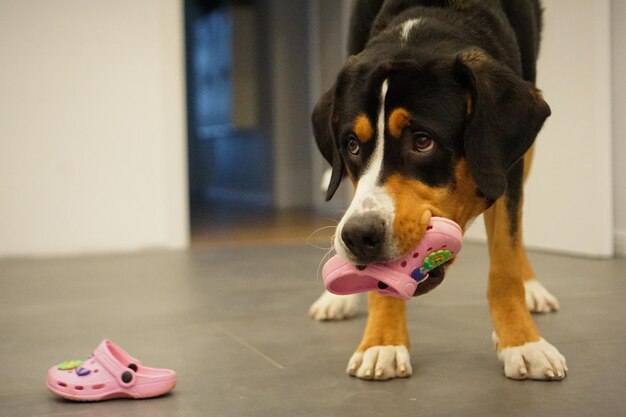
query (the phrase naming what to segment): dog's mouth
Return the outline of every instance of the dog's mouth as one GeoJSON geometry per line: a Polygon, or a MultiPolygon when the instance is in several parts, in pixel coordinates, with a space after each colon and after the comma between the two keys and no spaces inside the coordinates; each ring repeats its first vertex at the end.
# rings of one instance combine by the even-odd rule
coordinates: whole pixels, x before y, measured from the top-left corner
{"type": "Polygon", "coordinates": [[[425,280],[420,282],[417,287],[413,295],[414,297],[426,294],[435,288],[440,285],[445,277],[446,271],[446,266],[442,265],[435,268],[428,272],[428,276],[425,280]]]}
{"type": "MultiPolygon", "coordinates": [[[[435,288],[440,285],[445,277],[446,271],[446,266],[442,265],[430,270],[427,278],[419,283],[412,297],[423,295],[431,291],[435,288]]],[[[388,285],[380,281],[378,284],[378,288],[382,290],[388,288],[388,285]]],[[[357,265],[356,267],[361,270],[366,268],[364,265],[357,265]]]]}

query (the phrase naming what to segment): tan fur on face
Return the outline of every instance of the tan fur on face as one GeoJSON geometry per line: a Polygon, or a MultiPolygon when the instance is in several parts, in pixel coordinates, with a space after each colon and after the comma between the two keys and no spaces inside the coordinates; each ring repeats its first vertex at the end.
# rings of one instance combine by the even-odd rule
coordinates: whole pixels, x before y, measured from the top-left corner
{"type": "Polygon", "coordinates": [[[485,201],[478,196],[476,184],[470,174],[469,169],[465,160],[459,160],[455,169],[456,186],[431,187],[417,180],[405,178],[399,175],[393,175],[387,179],[386,188],[395,205],[394,236],[399,252],[403,254],[411,250],[423,236],[431,216],[437,216],[449,218],[457,223],[464,229],[468,221],[480,214],[485,208],[485,201]]]}
{"type": "Polygon", "coordinates": [[[410,118],[409,113],[406,109],[402,108],[395,108],[392,112],[388,120],[388,128],[390,133],[396,138],[400,137],[402,131],[410,122],[410,118]]]}
{"type": "Polygon", "coordinates": [[[372,124],[367,116],[361,113],[355,120],[353,124],[353,130],[356,135],[361,142],[364,143],[372,139],[374,132],[372,124]]]}

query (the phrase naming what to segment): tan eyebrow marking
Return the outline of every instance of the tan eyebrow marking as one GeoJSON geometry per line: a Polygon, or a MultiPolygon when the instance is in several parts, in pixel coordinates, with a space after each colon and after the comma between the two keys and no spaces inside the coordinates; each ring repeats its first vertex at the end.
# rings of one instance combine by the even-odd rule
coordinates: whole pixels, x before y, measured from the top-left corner
{"type": "Polygon", "coordinates": [[[388,124],[388,128],[390,133],[395,137],[400,137],[403,128],[410,124],[410,117],[409,112],[405,109],[400,107],[393,110],[393,111],[389,117],[388,124]]]}
{"type": "Polygon", "coordinates": [[[353,126],[353,130],[356,135],[361,142],[364,143],[370,140],[373,136],[374,131],[371,123],[368,117],[364,114],[360,114],[355,120],[353,126]]]}

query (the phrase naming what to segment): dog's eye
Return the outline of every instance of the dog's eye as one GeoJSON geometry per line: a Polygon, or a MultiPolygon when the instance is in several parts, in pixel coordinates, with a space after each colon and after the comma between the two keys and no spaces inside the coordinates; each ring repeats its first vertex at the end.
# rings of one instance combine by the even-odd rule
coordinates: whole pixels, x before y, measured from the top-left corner
{"type": "Polygon", "coordinates": [[[434,140],[427,134],[423,132],[418,132],[413,134],[413,150],[417,152],[423,153],[430,152],[434,147],[434,140]]]}
{"type": "Polygon", "coordinates": [[[357,156],[360,150],[360,145],[358,140],[357,138],[351,135],[348,138],[347,146],[349,151],[352,155],[353,155],[357,156]]]}

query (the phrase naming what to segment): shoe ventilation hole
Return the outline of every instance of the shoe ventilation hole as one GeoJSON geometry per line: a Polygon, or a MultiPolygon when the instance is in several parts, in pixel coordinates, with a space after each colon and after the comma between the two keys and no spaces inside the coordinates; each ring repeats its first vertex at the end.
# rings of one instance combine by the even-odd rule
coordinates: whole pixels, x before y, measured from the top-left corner
{"type": "Polygon", "coordinates": [[[431,230],[433,227],[434,226],[428,226],[426,230],[431,230]]]}
{"type": "Polygon", "coordinates": [[[82,390],[85,388],[82,386],[75,386],[74,388],[77,390],[82,390]]]}
{"type": "Polygon", "coordinates": [[[444,245],[440,248],[444,249],[442,248],[447,248],[447,245],[444,245]]]}
{"type": "Polygon", "coordinates": [[[100,370],[97,369],[93,369],[93,372],[96,373],[100,370]]]}
{"type": "Polygon", "coordinates": [[[404,260],[401,264],[402,267],[406,267],[407,266],[407,262],[405,261],[404,260]]]}
{"type": "Polygon", "coordinates": [[[431,247],[430,246],[427,250],[427,252],[429,252],[434,248],[431,247]]]}
{"type": "Polygon", "coordinates": [[[95,390],[101,389],[105,387],[105,385],[103,384],[96,384],[98,385],[94,385],[92,388],[95,390]]]}
{"type": "Polygon", "coordinates": [[[58,385],[62,387],[67,387],[67,384],[63,382],[57,382],[58,385]]]}
{"type": "Polygon", "coordinates": [[[419,252],[418,254],[417,252],[413,254],[413,258],[417,258],[419,256],[419,252]]]}

